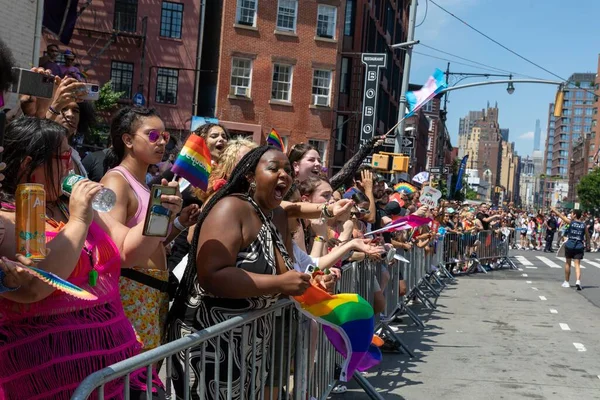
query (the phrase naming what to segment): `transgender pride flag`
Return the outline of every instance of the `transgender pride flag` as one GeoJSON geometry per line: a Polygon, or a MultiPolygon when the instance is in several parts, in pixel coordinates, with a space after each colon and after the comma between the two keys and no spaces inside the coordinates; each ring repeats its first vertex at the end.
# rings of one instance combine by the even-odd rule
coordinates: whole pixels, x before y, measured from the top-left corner
{"type": "Polygon", "coordinates": [[[407,103],[409,111],[405,117],[406,118],[411,116],[425,104],[438,94],[442,90],[447,86],[445,80],[444,73],[437,68],[434,73],[427,81],[420,90],[408,92],[406,94],[407,103]]]}

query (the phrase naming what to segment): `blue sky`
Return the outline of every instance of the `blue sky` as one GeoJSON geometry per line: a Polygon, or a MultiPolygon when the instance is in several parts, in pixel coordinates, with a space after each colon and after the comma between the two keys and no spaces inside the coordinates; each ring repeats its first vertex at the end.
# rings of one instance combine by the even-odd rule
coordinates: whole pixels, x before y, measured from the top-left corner
{"type": "MultiPolygon", "coordinates": [[[[600,15],[600,0],[578,0],[565,2],[560,0],[434,0],[440,5],[506,46],[562,77],[567,79],[573,72],[597,72],[599,47],[598,26],[593,16],[600,15]]],[[[556,91],[555,86],[534,84],[515,84],[516,89],[513,95],[507,94],[505,85],[492,85],[451,92],[449,97],[447,126],[451,134],[453,146],[457,145],[458,120],[472,110],[484,109],[488,101],[492,104],[498,102],[500,127],[510,129],[510,140],[515,142],[519,155],[531,154],[533,147],[533,134],[536,119],[540,119],[542,130],[542,149],[546,134],[549,103],[553,102],[556,91]]],[[[512,54],[475,32],[429,2],[427,17],[421,26],[417,27],[415,37],[425,44],[450,53],[498,68],[543,79],[558,80],[558,79],[512,54]]],[[[423,84],[435,68],[446,69],[447,62],[414,53],[410,77],[411,83],[423,84]]],[[[458,72],[494,73],[493,71],[478,69],[452,62],[449,70],[458,72]]],[[[415,51],[470,64],[466,62],[421,46],[417,45],[415,51]]],[[[427,0],[419,0],[417,24],[423,20],[427,0]]],[[[485,78],[464,79],[460,84],[476,82],[485,78]]]]}

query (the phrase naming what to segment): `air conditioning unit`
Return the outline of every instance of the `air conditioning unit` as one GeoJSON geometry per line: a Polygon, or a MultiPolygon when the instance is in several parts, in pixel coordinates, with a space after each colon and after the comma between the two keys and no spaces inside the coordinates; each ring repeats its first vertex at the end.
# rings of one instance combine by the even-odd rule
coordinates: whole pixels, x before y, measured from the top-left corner
{"type": "Polygon", "coordinates": [[[248,88],[244,87],[240,87],[238,86],[236,87],[235,88],[235,95],[238,96],[247,97],[247,92],[248,88]]]}
{"type": "Polygon", "coordinates": [[[314,98],[314,104],[318,106],[325,106],[325,107],[329,105],[329,101],[328,96],[322,95],[315,95],[314,98]]]}

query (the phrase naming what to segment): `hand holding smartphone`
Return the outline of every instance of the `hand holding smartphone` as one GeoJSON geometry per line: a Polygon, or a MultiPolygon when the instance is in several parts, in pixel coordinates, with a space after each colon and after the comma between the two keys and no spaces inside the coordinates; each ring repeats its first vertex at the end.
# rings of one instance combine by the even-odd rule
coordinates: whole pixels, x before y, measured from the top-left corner
{"type": "Polygon", "coordinates": [[[153,185],[151,189],[150,201],[149,201],[143,232],[143,236],[162,237],[166,237],[168,233],[172,212],[168,209],[162,206],[161,195],[176,195],[177,191],[177,187],[171,186],[153,185]]]}

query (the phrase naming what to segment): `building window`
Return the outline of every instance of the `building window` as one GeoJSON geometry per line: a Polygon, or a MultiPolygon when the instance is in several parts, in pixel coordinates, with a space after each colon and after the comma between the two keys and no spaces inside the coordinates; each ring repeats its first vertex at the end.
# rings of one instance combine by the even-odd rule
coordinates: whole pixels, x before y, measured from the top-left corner
{"type": "Polygon", "coordinates": [[[343,115],[338,115],[337,118],[337,126],[336,128],[337,132],[335,144],[335,150],[337,151],[341,151],[344,149],[342,149],[344,134],[346,121],[343,115]]]}
{"type": "Polygon", "coordinates": [[[593,115],[593,108],[586,108],[585,111],[585,115],[589,116],[593,115]]]}
{"type": "Polygon", "coordinates": [[[134,63],[127,63],[112,61],[111,66],[111,70],[110,75],[112,90],[116,92],[124,92],[121,98],[125,98],[129,99],[132,97],[133,77],[134,63]]]}
{"type": "Polygon", "coordinates": [[[258,0],[238,0],[237,4],[236,15],[236,19],[237,23],[241,25],[252,26],[256,26],[256,22],[257,4],[258,0]]]}
{"type": "Polygon", "coordinates": [[[344,57],[341,64],[340,85],[340,93],[349,93],[350,84],[350,80],[351,58],[344,57]]]}
{"type": "Polygon", "coordinates": [[[317,24],[317,36],[327,38],[334,39],[335,37],[336,27],[337,9],[335,6],[323,5],[318,5],[317,24]]]}
{"type": "Polygon", "coordinates": [[[327,154],[327,146],[328,142],[324,140],[310,140],[309,139],[308,144],[314,147],[322,158],[322,164],[326,166],[327,154]]]}
{"type": "Polygon", "coordinates": [[[168,2],[163,2],[162,5],[161,17],[160,36],[170,38],[180,39],[182,35],[183,8],[183,4],[168,2]]]}
{"type": "Polygon", "coordinates": [[[137,16],[138,0],[115,0],[114,16],[113,23],[113,29],[117,31],[130,32],[135,32],[136,28],[137,16]]]}
{"type": "Polygon", "coordinates": [[[355,0],[347,0],[346,3],[345,15],[344,22],[344,35],[347,36],[352,36],[353,34],[353,29],[354,25],[353,22],[354,12],[354,8],[355,0]]]}
{"type": "Polygon", "coordinates": [[[278,3],[277,21],[276,28],[277,30],[286,31],[290,31],[295,32],[296,30],[297,10],[298,6],[298,0],[279,0],[278,3]]]}
{"type": "Polygon", "coordinates": [[[330,103],[331,82],[332,72],[328,70],[314,70],[313,74],[312,95],[312,104],[315,105],[328,107],[330,103]]]}
{"type": "Polygon", "coordinates": [[[574,109],[574,114],[575,116],[579,116],[583,115],[583,108],[582,108],[579,107],[574,109]]]}
{"type": "Polygon", "coordinates": [[[177,69],[163,68],[158,68],[157,77],[155,100],[158,103],[177,105],[178,81],[178,76],[179,72],[177,69]]]}
{"type": "Polygon", "coordinates": [[[563,113],[562,115],[566,117],[571,115],[571,110],[569,109],[563,109],[563,113]]]}
{"type": "Polygon", "coordinates": [[[433,101],[429,101],[425,103],[422,108],[424,112],[432,113],[433,111],[433,101]]]}
{"type": "Polygon", "coordinates": [[[232,65],[230,94],[235,96],[250,97],[251,78],[252,68],[252,60],[241,58],[232,58],[232,65]]]}
{"type": "Polygon", "coordinates": [[[273,100],[277,100],[289,102],[291,101],[292,73],[292,66],[288,65],[278,64],[274,64],[272,84],[272,93],[271,97],[273,100]]]}

